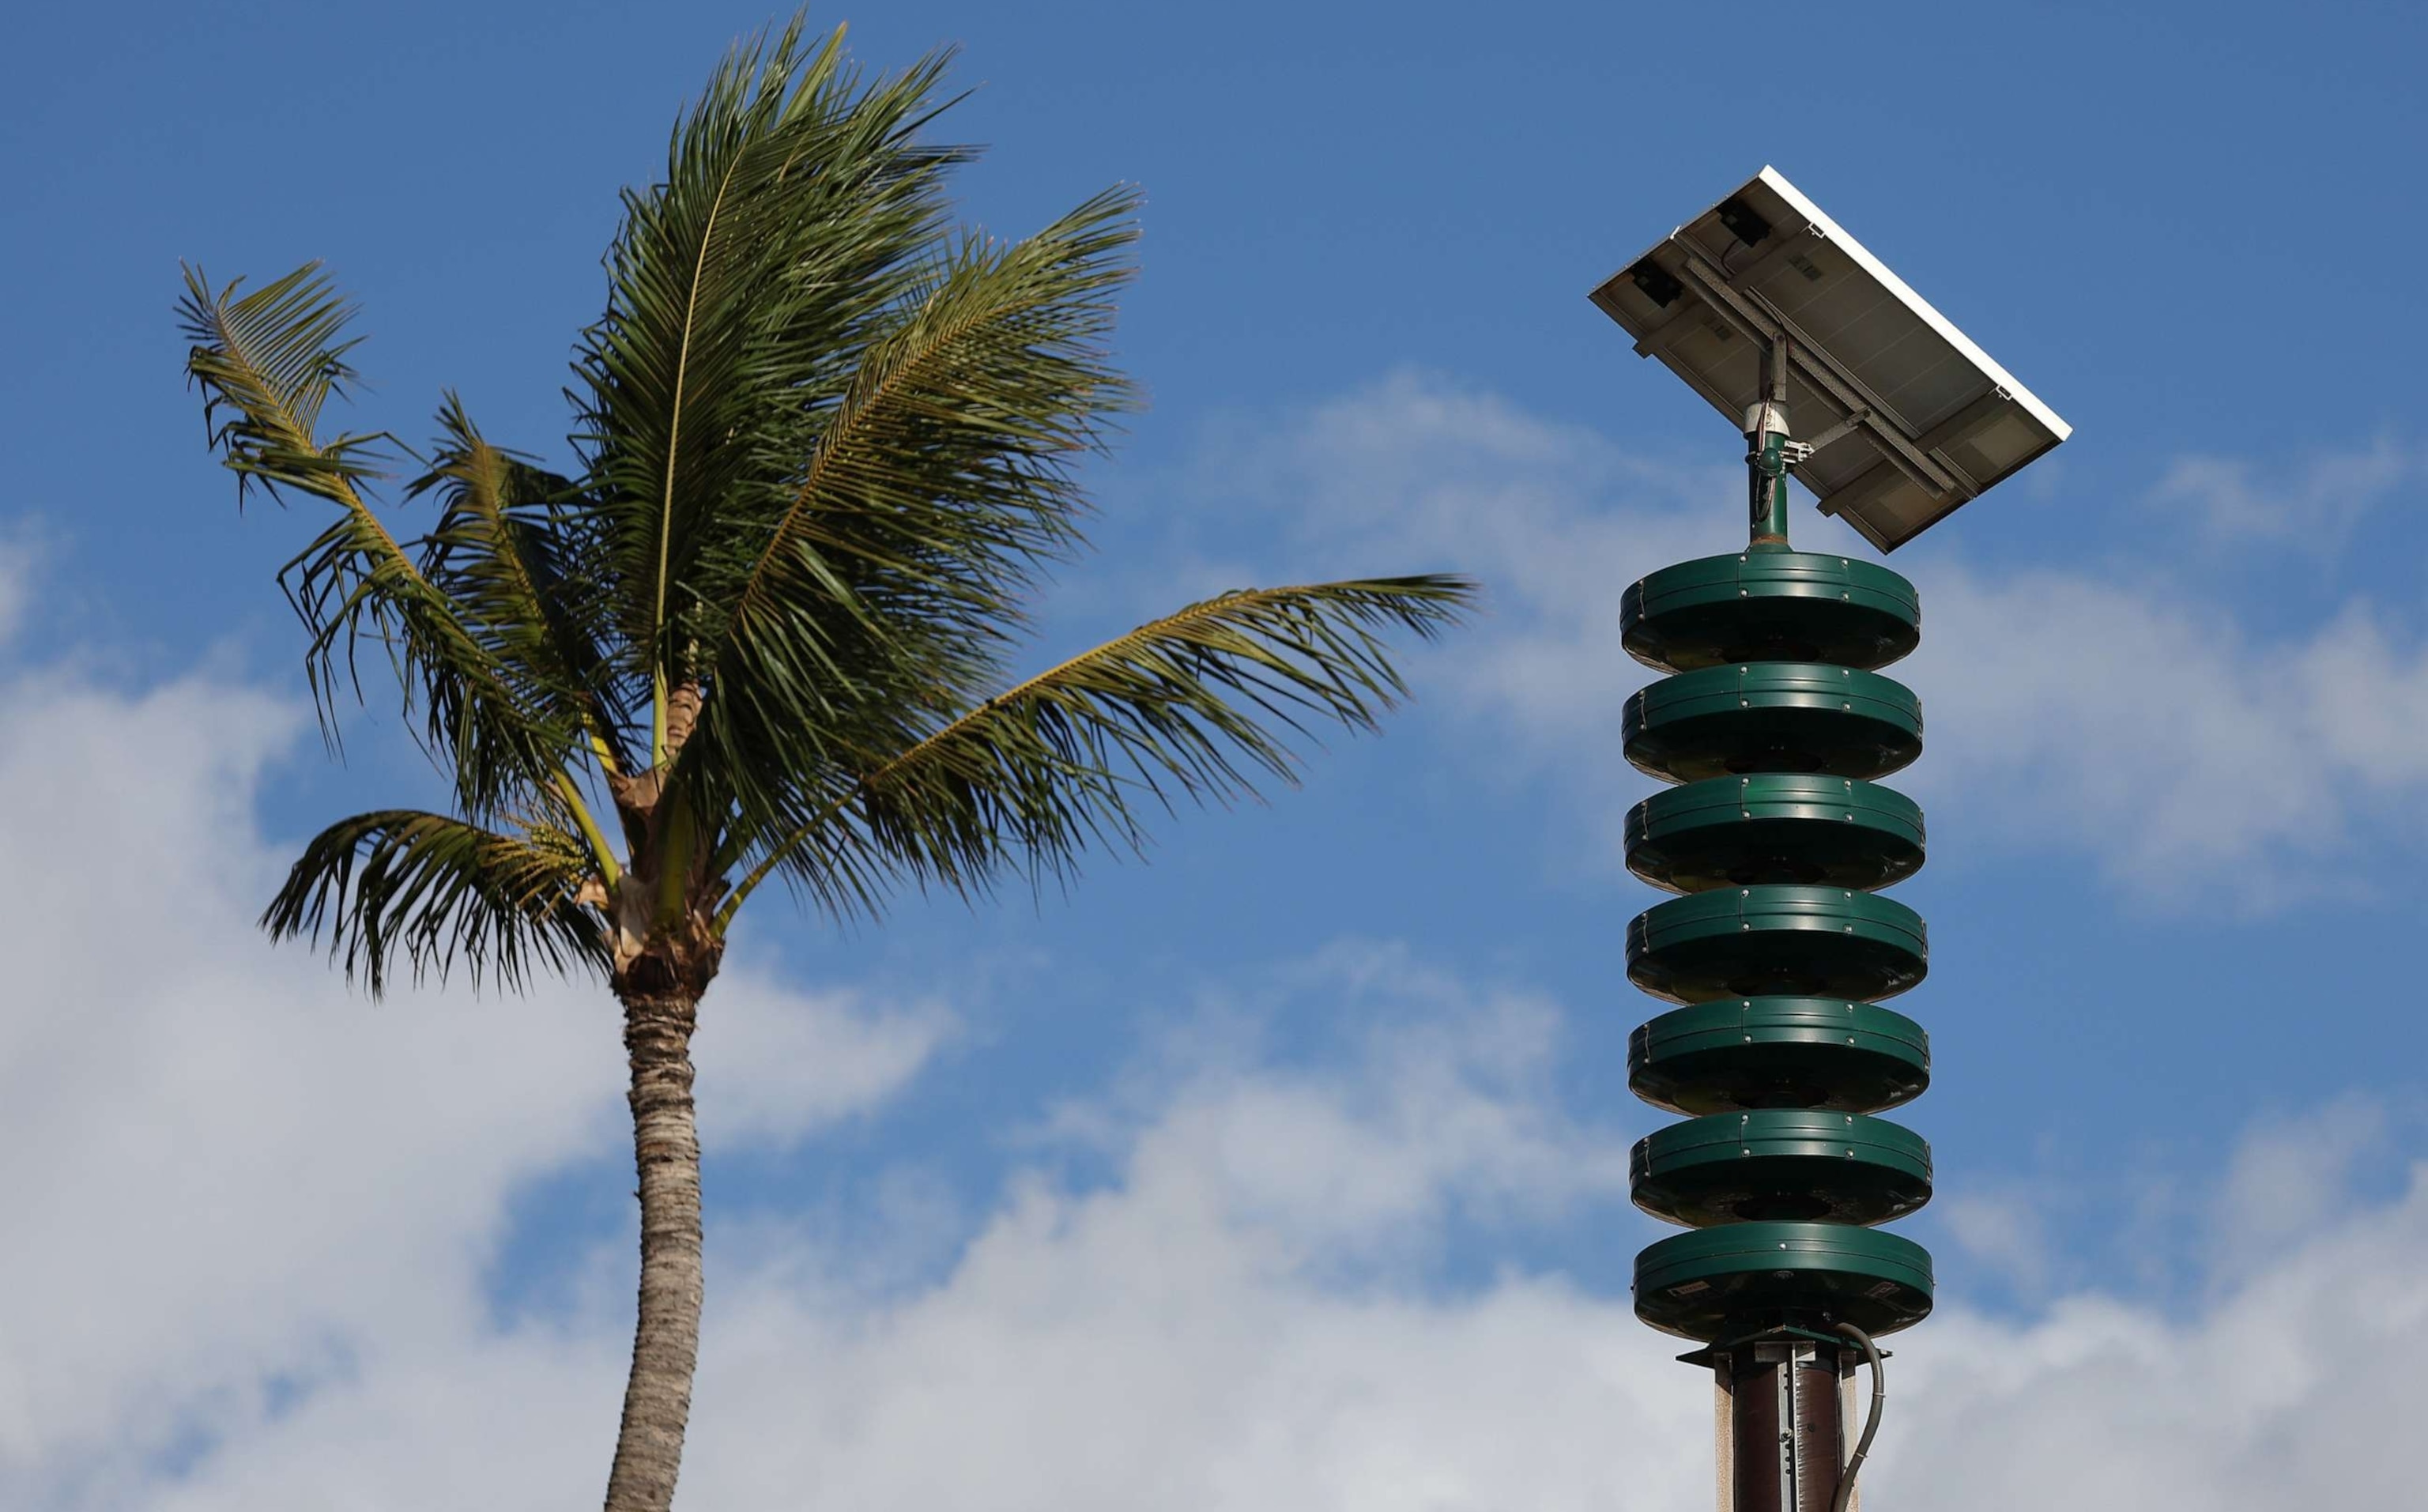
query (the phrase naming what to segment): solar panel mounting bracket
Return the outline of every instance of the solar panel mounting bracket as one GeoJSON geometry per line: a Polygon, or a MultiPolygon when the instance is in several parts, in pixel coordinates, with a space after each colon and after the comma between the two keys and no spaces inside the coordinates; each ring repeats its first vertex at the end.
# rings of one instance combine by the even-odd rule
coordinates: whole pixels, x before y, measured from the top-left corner
{"type": "MultiPolygon", "coordinates": [[[[1884,458],[1939,499],[1958,490],[1961,485],[1915,444],[1915,438],[1851,373],[1847,373],[1761,296],[1732,288],[1731,276],[1685,238],[1673,233],[1667,243],[1681,252],[1684,270],[1714,312],[1744,335],[1769,349],[1784,335],[1792,342],[1791,365],[1806,381],[1840,405],[1846,419],[1863,417],[1857,424],[1879,443],[1884,458]]],[[[1979,490],[1967,490],[1968,499],[1979,490]]]]}

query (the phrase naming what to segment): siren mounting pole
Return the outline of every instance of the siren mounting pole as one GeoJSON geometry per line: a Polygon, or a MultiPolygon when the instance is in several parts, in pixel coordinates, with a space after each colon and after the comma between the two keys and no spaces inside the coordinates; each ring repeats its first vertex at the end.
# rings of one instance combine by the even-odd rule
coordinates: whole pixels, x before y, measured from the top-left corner
{"type": "Polygon", "coordinates": [[[1881,782],[1922,753],[1920,698],[1881,670],[1916,649],[1921,603],[1911,581],[1842,551],[1797,551],[1789,545],[1790,474],[1883,551],[1895,548],[2066,439],[2069,428],[1774,170],[1767,168],[1594,288],[1591,297],[1635,342],[1739,425],[1747,449],[1746,545],[1649,572],[1621,595],[1620,646],[1664,677],[1628,698],[1620,740],[1627,763],[1673,788],[1638,803],[1626,819],[1627,869],[1668,894],[1627,926],[1626,977],[1669,1005],[1629,1038],[1629,1089],[1682,1121],[1650,1132],[1632,1151],[1630,1194],[1638,1208],[1682,1229],[1635,1256],[1633,1310],[1648,1325],[1701,1346],[1680,1358],[1715,1375],[1719,1512],[1857,1512],[1857,1477],[1879,1425],[1884,1353],[1873,1342],[1928,1318],[1935,1287],[1928,1250],[1883,1227],[1929,1202],[1934,1178],[1928,1141],[1883,1115],[1922,1094],[1931,1079],[1928,1031],[1880,1002],[1922,984],[1928,967],[1927,927],[1910,907],[1880,895],[1924,863],[1921,809],[1881,782]],[[1872,1407],[1857,1438],[1853,1382],[1862,1364],[1872,1368],[1872,1407]],[[1798,440],[1790,406],[1803,407],[1810,433],[1798,440]]]}
{"type": "Polygon", "coordinates": [[[1813,448],[1793,441],[1787,402],[1792,339],[1782,328],[1768,343],[1762,356],[1764,400],[1747,409],[1742,426],[1747,441],[1749,546],[1760,549],[1784,550],[1788,547],[1789,498],[1787,480],[1790,469],[1812,454],[1813,448]]]}
{"type": "MultiPolygon", "coordinates": [[[[1736,591],[1713,602],[1649,579],[1630,591],[1622,633],[1638,658],[1684,679],[1725,680],[1722,712],[1676,736],[1646,735],[1657,719],[1649,689],[1629,704],[1629,760],[1655,776],[1723,797],[1708,821],[1668,816],[1705,806],[1648,800],[1630,820],[1631,870],[1684,896],[1631,925],[1629,975],[1640,987],[1688,1005],[1667,1018],[1718,1012],[1674,1072],[1634,1081],[1655,1052],[1660,1021],[1640,1028],[1631,1047],[1632,1081],[1653,1103],[1695,1120],[1638,1145],[1632,1190],[1640,1208],[1703,1232],[1664,1242],[1638,1257],[1637,1311],[1650,1322],[1710,1342],[1680,1359],[1712,1371],[1719,1395],[1717,1512],[1851,1512],[1858,1468],[1878,1425],[1877,1405],[1856,1447],[1848,1394],[1857,1368],[1880,1356],[1849,1310],[1887,1331],[1928,1312],[1927,1253],[1870,1228],[1928,1200],[1928,1152],[1918,1136],[1869,1115],[1918,1094],[1928,1079],[1920,1027],[1882,1081],[1855,1071],[1837,1046],[1862,1052],[1859,1023],[1903,1024],[1869,1004],[1921,980],[1927,960],[1919,918],[1896,964],[1844,953],[1886,904],[1868,896],[1921,865],[1919,810],[1911,851],[1874,850],[1879,837],[1841,831],[1869,804],[1907,802],[1872,782],[1919,754],[1919,715],[1894,752],[1833,728],[1857,704],[1789,691],[1811,684],[1910,700],[1911,693],[1872,671],[1913,649],[1919,619],[1911,583],[1885,569],[1790,548],[1788,478],[1817,448],[1794,439],[1788,401],[1796,351],[1782,321],[1764,338],[1757,400],[1745,409],[1748,544],[1741,555],[1671,568],[1700,585],[1714,565],[1736,591]],[[1715,903],[1729,913],[1707,948],[1684,943],[1694,925],[1658,926],[1655,916],[1715,903]],[[1900,1175],[1875,1164],[1882,1139],[1910,1141],[1913,1163],[1900,1175]],[[1741,1174],[1727,1174],[1703,1145],[1733,1146],[1741,1174]],[[1668,1263],[1654,1257],[1700,1238],[1715,1241],[1668,1263]],[[1846,915],[1816,933],[1799,909],[1846,915]]],[[[1815,437],[1825,445],[1853,428],[1851,419],[1815,437]]]]}

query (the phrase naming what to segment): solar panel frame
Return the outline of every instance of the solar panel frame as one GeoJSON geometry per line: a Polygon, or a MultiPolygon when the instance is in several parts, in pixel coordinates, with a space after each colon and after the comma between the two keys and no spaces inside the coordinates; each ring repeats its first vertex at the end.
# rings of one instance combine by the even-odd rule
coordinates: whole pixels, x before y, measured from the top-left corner
{"type": "Polygon", "coordinates": [[[1892,551],[2068,438],[2070,426],[1777,172],[1767,168],[1606,280],[1590,298],[1635,339],[1637,352],[1659,359],[1735,423],[1762,397],[1763,351],[1781,335],[1793,345],[1787,401],[1799,438],[1819,444],[1795,470],[1829,514],[1838,514],[1884,551],[1892,551]]]}

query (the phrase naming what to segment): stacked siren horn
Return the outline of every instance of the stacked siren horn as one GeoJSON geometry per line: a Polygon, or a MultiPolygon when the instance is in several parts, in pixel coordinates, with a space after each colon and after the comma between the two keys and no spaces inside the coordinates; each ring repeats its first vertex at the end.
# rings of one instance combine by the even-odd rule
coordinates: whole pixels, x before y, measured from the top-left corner
{"type": "Polygon", "coordinates": [[[1675,785],[1637,805],[1626,821],[1627,865],[1642,879],[1679,895],[1634,918],[1626,936],[1627,974],[1644,991],[1681,1005],[1636,1028],[1630,1043],[1630,1087],[1652,1106],[1686,1116],[1634,1146],[1631,1194],[1639,1208],[1690,1231],[1649,1245],[1635,1260],[1634,1307],[1646,1323],[1707,1346],[1685,1358],[1713,1366],[1731,1401],[1731,1504],[1742,1511],[1830,1507],[1847,1464],[1840,1384],[1864,1356],[1850,1343],[1916,1323],[1931,1309],[1931,1259],[1921,1246],[1874,1226],[1919,1209],[1931,1196],[1930,1151],[1918,1134],[1876,1114],[1916,1097],[1928,1084],[1928,1037],[1914,1021],[1878,1003],[1918,984],[1928,969],[1925,927],[1913,911],[1878,894],[1916,872],[1924,859],[1924,820],[1915,803],[1876,781],[1919,755],[1923,722],[1916,695],[1875,670],[1907,654],[1919,639],[1919,601],[1905,578],[1870,563],[1790,550],[1762,506],[1783,503],[1783,483],[1757,472],[1755,541],[1740,553],[1678,564],[1637,582],[1622,600],[1623,645],[1635,658],[1670,675],[1633,695],[1624,712],[1624,752],[1632,765],[1675,785]]]}
{"type": "Polygon", "coordinates": [[[1682,895],[1635,917],[1626,937],[1628,977],[1645,992],[1684,1005],[1636,1028],[1630,1045],[1631,1088],[1651,1105],[1691,1117],[1644,1139],[1632,1153],[1632,1197],[1650,1214],[1696,1230],[1651,1245],[1636,1261],[1636,1311],[1653,1326],[1706,1343],[1780,1323],[1825,1332],[1843,1320],[1877,1335],[1917,1323],[1930,1308],[1930,1260],[1918,1245],[1873,1227],[1920,1208],[1932,1192],[1928,1145],[1906,1127],[1873,1115],[1917,1096],[1928,1082],[1928,1037],[1911,1019],[1877,1004],[1919,983],[1928,968],[1925,924],[1911,909],[1878,894],[1921,866],[1926,834],[1918,806],[1876,781],[1919,755],[1923,719],[1915,694],[1875,670],[1910,651],[1918,640],[1918,600],[1905,579],[1874,564],[1757,544],[1737,554],[1678,564],[1632,585],[1622,602],[1623,644],[1637,658],[1672,675],[1635,693],[1624,711],[1625,756],[1641,770],[1678,785],[1637,804],[1626,820],[1627,865],[1645,881],[1682,895]]]}

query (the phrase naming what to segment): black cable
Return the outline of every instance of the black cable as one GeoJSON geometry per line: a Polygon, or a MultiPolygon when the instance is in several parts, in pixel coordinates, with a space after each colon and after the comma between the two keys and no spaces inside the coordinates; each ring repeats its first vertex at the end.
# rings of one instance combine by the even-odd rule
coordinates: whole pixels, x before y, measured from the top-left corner
{"type": "Polygon", "coordinates": [[[1865,1424],[1856,1448],[1845,1467],[1832,1506],[1832,1512],[1847,1512],[1857,1474],[1867,1454],[1878,1428],[1885,1399],[1884,1372],[1881,1354],[1869,1335],[1851,1323],[1841,1323],[1835,1325],[1837,1332],[1854,1340],[1863,1351],[1872,1372],[1873,1386],[1872,1401],[1865,1424]]]}

